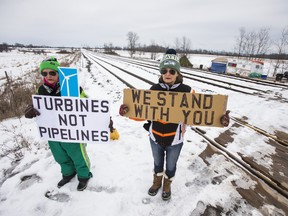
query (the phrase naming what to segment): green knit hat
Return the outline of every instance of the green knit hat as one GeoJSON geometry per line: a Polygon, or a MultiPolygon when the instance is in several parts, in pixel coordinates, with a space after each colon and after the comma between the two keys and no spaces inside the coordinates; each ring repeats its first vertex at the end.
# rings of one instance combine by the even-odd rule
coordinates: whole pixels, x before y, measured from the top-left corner
{"type": "Polygon", "coordinates": [[[160,71],[164,68],[171,68],[177,71],[178,72],[180,72],[180,66],[179,57],[178,59],[177,55],[173,54],[165,54],[163,57],[163,58],[160,64],[160,71]]]}
{"type": "Polygon", "coordinates": [[[58,71],[58,68],[60,65],[56,58],[54,57],[49,57],[51,58],[42,61],[40,65],[40,73],[45,69],[52,69],[50,70],[58,71]]]}

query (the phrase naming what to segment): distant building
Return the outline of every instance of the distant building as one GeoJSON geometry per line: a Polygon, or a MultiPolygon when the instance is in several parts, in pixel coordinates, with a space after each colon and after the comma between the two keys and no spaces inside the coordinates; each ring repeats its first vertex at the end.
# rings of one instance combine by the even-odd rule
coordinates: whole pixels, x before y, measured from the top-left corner
{"type": "Polygon", "coordinates": [[[261,77],[263,73],[264,62],[263,61],[255,60],[237,60],[233,59],[228,61],[226,72],[228,74],[239,75],[237,76],[252,77],[261,78],[261,77]]]}
{"type": "Polygon", "coordinates": [[[210,70],[211,72],[220,73],[225,73],[226,71],[228,60],[227,58],[223,57],[219,57],[214,59],[213,58],[210,70]]]}
{"type": "Polygon", "coordinates": [[[224,57],[219,57],[212,60],[210,72],[221,73],[223,73],[241,76],[247,77],[251,77],[264,78],[262,74],[263,74],[264,61],[254,60],[233,59],[229,59],[224,57]]]}

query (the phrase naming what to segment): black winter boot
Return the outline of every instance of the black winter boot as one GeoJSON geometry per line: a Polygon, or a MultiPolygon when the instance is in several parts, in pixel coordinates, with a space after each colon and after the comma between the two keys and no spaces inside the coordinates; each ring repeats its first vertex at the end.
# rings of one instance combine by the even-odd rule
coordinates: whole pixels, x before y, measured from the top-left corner
{"type": "Polygon", "coordinates": [[[90,178],[78,178],[79,182],[78,187],[77,185],[77,190],[80,191],[81,191],[85,190],[88,184],[88,182],[90,178]]]}
{"type": "Polygon", "coordinates": [[[69,182],[70,182],[70,179],[71,181],[76,174],[76,171],[74,174],[67,176],[65,176],[63,175],[61,180],[58,182],[57,187],[59,188],[63,186],[69,182]]]}

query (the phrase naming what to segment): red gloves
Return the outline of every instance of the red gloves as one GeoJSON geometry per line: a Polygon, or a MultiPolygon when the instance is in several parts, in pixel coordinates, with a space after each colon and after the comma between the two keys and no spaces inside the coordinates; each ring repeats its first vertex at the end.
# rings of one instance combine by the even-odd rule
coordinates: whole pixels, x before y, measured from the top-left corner
{"type": "Polygon", "coordinates": [[[129,109],[127,105],[123,104],[120,106],[119,113],[122,117],[123,116],[129,111],[129,109]]]}
{"type": "Polygon", "coordinates": [[[225,127],[227,127],[229,125],[230,119],[229,115],[230,111],[228,109],[225,114],[220,118],[220,123],[225,127]]]}
{"type": "Polygon", "coordinates": [[[30,119],[40,115],[39,111],[34,108],[33,105],[28,105],[26,109],[25,110],[25,116],[26,118],[30,118],[30,119]]]}

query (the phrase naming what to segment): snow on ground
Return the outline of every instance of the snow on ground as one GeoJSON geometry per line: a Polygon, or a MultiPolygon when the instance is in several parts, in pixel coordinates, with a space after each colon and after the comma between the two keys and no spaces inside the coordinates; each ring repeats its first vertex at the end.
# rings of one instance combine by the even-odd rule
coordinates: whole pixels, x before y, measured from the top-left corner
{"type": "MultiPolygon", "coordinates": [[[[122,215],[156,215],[182,215],[201,215],[208,204],[213,207],[222,206],[224,212],[230,211],[231,215],[262,215],[261,211],[246,203],[231,182],[235,181],[240,188],[254,188],[256,183],[240,169],[225,160],[224,156],[213,154],[209,159],[209,165],[198,156],[208,147],[201,137],[188,128],[185,137],[185,141],[178,164],[176,177],[172,184],[172,199],[167,202],[162,201],[161,192],[153,198],[146,193],[152,182],[152,174],[153,162],[147,133],[142,127],[143,123],[133,121],[118,115],[118,109],[122,101],[122,90],[127,87],[112,77],[96,64],[92,64],[90,74],[85,66],[87,62],[84,58],[80,61],[71,66],[79,68],[79,82],[90,98],[109,98],[113,104],[111,112],[115,126],[120,134],[120,139],[106,144],[88,144],[87,150],[91,161],[93,177],[89,182],[88,188],[81,193],[76,190],[78,182],[76,178],[59,190],[56,186],[61,177],[59,165],[54,160],[45,141],[39,139],[37,134],[35,121],[23,118],[25,117],[5,120],[0,123],[0,139],[2,145],[13,146],[24,137],[31,146],[31,150],[23,152],[24,156],[21,161],[12,163],[10,159],[6,157],[0,158],[0,215],[18,216],[59,215],[63,216],[86,215],[103,215],[107,216],[122,215]],[[47,199],[44,195],[46,191],[51,189],[60,193],[60,202],[47,199]],[[228,177],[218,184],[212,182],[220,176],[228,177]],[[228,170],[233,170],[233,175],[229,174],[228,170]]],[[[250,122],[270,132],[277,130],[287,130],[288,117],[285,113],[286,104],[275,101],[268,101],[264,98],[257,98],[250,96],[246,96],[225,90],[220,90],[207,85],[186,81],[201,92],[208,89],[214,92],[229,95],[228,108],[235,117],[247,116],[250,122]]],[[[273,154],[274,149],[262,143],[264,138],[256,137],[250,138],[249,131],[243,130],[236,131],[235,141],[227,146],[235,152],[245,150],[246,155],[259,153],[259,159],[264,156],[269,158],[269,154],[273,154]]],[[[13,60],[15,55],[21,64],[27,63],[25,70],[30,70],[39,64],[43,56],[34,57],[27,54],[7,53],[0,56],[1,79],[3,70],[15,65],[13,60]]],[[[208,134],[215,137],[224,132],[226,128],[204,128],[208,134]]],[[[10,72],[13,76],[18,68],[12,68],[10,72]]],[[[276,207],[266,206],[272,213],[276,207]]],[[[266,160],[264,165],[269,165],[271,160],[266,160]]],[[[283,94],[288,98],[286,89],[283,94]]]]}

